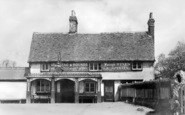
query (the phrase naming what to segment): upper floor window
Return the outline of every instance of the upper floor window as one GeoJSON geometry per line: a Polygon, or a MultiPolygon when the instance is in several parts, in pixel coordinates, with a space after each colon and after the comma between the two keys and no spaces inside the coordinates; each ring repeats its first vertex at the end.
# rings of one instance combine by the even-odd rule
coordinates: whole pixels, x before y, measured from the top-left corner
{"type": "Polygon", "coordinates": [[[42,64],[41,65],[41,71],[49,71],[50,69],[50,64],[46,63],[42,64]]]}
{"type": "Polygon", "coordinates": [[[95,83],[93,82],[86,82],[85,85],[85,92],[88,93],[95,93],[95,83]]]}
{"type": "Polygon", "coordinates": [[[101,65],[101,63],[90,63],[89,66],[89,70],[92,71],[101,71],[102,70],[101,65]]]}
{"type": "Polygon", "coordinates": [[[132,65],[132,70],[142,70],[142,63],[140,62],[133,62],[132,65]]]}

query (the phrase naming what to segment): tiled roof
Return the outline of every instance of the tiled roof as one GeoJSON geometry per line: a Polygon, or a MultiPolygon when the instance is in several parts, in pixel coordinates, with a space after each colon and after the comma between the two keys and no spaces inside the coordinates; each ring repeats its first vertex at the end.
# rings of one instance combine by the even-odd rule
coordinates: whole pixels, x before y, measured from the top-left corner
{"type": "Polygon", "coordinates": [[[34,33],[33,35],[28,62],[42,62],[57,61],[57,59],[58,55],[60,51],[61,57],[61,61],[132,61],[137,60],[154,61],[154,39],[145,32],[138,32],[134,33],[111,33],[89,34],[74,34],[52,33],[34,33]]]}
{"type": "Polygon", "coordinates": [[[29,71],[28,68],[22,67],[17,67],[13,68],[0,68],[0,81],[12,81],[16,80],[14,81],[19,80],[26,80],[26,77],[24,76],[27,76],[29,71]]]}

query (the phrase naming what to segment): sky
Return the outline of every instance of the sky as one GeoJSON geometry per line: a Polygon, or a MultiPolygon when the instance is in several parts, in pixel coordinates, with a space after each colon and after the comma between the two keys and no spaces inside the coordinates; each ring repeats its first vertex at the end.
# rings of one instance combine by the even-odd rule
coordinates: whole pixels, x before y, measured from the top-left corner
{"type": "Polygon", "coordinates": [[[29,54],[30,48],[33,32],[57,32],[67,33],[69,30],[69,17],[71,14],[71,10],[75,10],[78,21],[78,33],[90,33],[113,32],[124,32],[147,31],[147,22],[149,18],[149,13],[153,11],[153,16],[155,20],[155,55],[156,59],[159,54],[163,53],[167,55],[177,44],[178,40],[179,41],[185,42],[185,6],[184,8],[185,0],[0,0],[0,60],[9,59],[17,62],[17,66],[28,66],[27,62],[29,54]]]}

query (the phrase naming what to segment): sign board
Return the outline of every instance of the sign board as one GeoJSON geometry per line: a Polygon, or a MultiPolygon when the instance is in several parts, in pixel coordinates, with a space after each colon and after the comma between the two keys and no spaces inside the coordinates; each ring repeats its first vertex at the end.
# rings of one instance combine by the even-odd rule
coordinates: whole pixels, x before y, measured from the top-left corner
{"type": "MultiPolygon", "coordinates": [[[[131,70],[131,63],[127,62],[122,62],[118,63],[120,62],[111,63],[107,62],[108,63],[101,63],[101,68],[102,70],[100,71],[105,72],[103,71],[108,72],[110,71],[113,72],[115,71],[116,72],[127,71],[131,70]]],[[[60,65],[62,70],[65,71],[70,71],[68,72],[75,71],[83,71],[81,72],[89,71],[89,67],[88,63],[61,63],[61,65],[60,65]]]]}
{"type": "Polygon", "coordinates": [[[127,71],[131,70],[131,64],[127,62],[123,63],[103,63],[102,66],[102,70],[105,71],[127,71]]]}

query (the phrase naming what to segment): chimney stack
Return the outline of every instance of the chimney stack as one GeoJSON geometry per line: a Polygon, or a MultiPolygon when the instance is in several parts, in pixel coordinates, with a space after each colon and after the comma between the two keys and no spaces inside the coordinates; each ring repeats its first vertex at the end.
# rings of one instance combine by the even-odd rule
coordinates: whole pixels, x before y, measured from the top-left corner
{"type": "Polygon", "coordinates": [[[71,12],[71,16],[69,18],[69,33],[76,33],[77,31],[78,23],[76,15],[73,9],[71,12]]]}
{"type": "Polygon", "coordinates": [[[152,36],[154,39],[154,26],[155,20],[153,18],[153,13],[151,12],[149,16],[148,25],[148,34],[152,36]]]}

